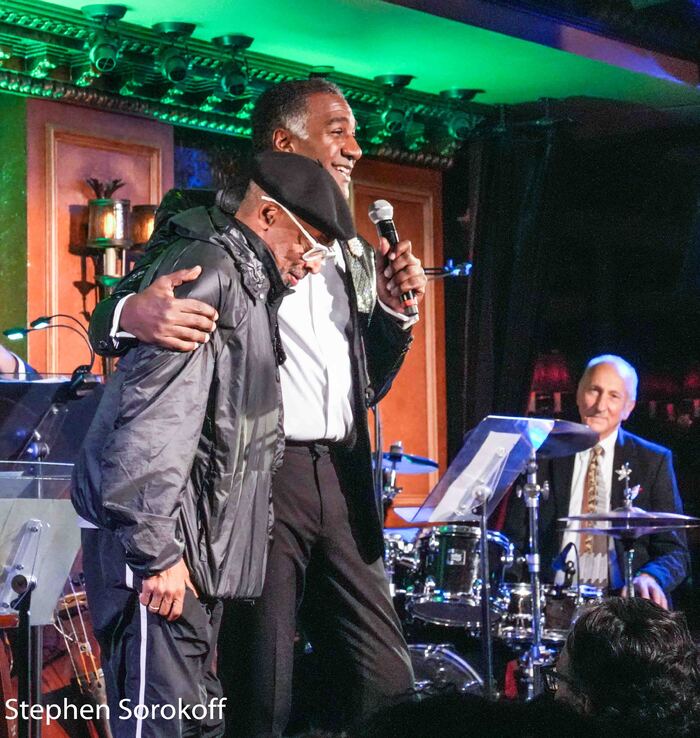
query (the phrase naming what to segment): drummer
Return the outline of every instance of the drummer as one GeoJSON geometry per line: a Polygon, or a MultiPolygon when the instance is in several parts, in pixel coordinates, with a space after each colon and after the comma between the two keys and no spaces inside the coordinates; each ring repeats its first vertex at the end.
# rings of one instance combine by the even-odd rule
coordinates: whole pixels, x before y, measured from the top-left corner
{"type": "MultiPolygon", "coordinates": [[[[562,570],[556,581],[569,574],[568,581],[591,585],[613,593],[623,588],[623,545],[607,537],[565,531],[563,535],[558,531],[557,519],[564,516],[607,511],[622,506],[625,483],[623,465],[629,464],[629,486],[641,485],[634,504],[647,511],[683,512],[673,467],[671,451],[623,430],[621,423],[627,419],[635,406],[638,382],[636,370],[620,356],[605,354],[590,360],[578,385],[576,399],[581,421],[599,434],[599,442],[594,448],[566,457],[540,461],[538,482],[548,481],[550,486],[549,499],[541,501],[540,546],[542,573],[544,581],[554,579],[555,569],[562,570]]],[[[643,537],[636,543],[633,565],[635,590],[637,595],[655,602],[665,608],[669,607],[669,594],[686,578],[689,567],[689,555],[685,535],[681,532],[670,531],[643,537]]],[[[527,511],[522,501],[512,496],[508,504],[504,532],[524,551],[527,539],[527,511]]]]}

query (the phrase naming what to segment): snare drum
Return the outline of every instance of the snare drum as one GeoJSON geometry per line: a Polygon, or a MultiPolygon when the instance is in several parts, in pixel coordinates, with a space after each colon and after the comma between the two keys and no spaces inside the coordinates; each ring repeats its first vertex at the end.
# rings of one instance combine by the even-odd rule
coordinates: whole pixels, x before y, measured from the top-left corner
{"type": "MultiPolygon", "coordinates": [[[[424,532],[417,540],[418,570],[413,596],[408,600],[408,609],[413,617],[429,623],[463,627],[478,633],[481,621],[480,541],[481,533],[479,526],[447,525],[424,532]]],[[[513,546],[504,534],[488,531],[491,583],[495,590],[491,607],[495,618],[500,616],[498,591],[503,579],[503,571],[513,562],[513,546]]]]}
{"type": "MultiPolygon", "coordinates": [[[[571,626],[584,608],[592,607],[603,600],[602,590],[588,585],[582,585],[578,588],[561,588],[546,584],[541,587],[541,604],[542,640],[551,643],[563,643],[571,626]]],[[[532,641],[532,591],[530,583],[505,584],[504,591],[506,612],[496,626],[496,636],[510,643],[526,643],[532,641]]]]}

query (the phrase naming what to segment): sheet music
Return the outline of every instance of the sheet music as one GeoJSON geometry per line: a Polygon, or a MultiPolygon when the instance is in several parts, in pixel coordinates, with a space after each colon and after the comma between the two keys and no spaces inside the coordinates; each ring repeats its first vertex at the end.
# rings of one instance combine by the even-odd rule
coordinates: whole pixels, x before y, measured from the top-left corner
{"type": "Polygon", "coordinates": [[[454,520],[463,520],[473,517],[473,508],[481,504],[481,493],[485,492],[488,499],[493,492],[495,484],[500,477],[508,456],[520,439],[520,434],[490,431],[486,439],[473,458],[452,483],[442,499],[435,508],[429,519],[432,522],[446,522],[454,520]]]}

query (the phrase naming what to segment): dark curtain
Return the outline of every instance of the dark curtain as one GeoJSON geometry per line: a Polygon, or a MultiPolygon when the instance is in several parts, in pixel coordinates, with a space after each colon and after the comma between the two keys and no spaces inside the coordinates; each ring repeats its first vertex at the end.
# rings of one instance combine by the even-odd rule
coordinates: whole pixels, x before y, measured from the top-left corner
{"type": "Polygon", "coordinates": [[[489,414],[523,415],[526,410],[533,366],[539,347],[539,321],[546,294],[545,281],[549,246],[545,227],[554,196],[553,182],[557,133],[553,127],[532,138],[506,136],[482,143],[480,195],[476,212],[473,281],[466,319],[466,353],[463,385],[464,433],[489,414]]]}

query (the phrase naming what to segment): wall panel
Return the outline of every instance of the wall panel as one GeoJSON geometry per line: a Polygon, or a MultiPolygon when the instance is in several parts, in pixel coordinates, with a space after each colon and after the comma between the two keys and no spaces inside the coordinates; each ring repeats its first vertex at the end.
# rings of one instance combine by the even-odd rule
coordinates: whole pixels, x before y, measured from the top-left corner
{"type": "MultiPolygon", "coordinates": [[[[166,190],[172,186],[173,155],[172,128],[161,123],[39,100],[29,100],[27,104],[28,180],[28,318],[59,313],[75,316],[85,324],[98,298],[94,280],[94,261],[83,247],[86,231],[87,200],[94,196],[85,179],[92,176],[100,180],[121,179],[126,183],[114,196],[131,200],[131,204],[158,203],[166,190]]],[[[78,336],[60,328],[30,335],[29,362],[43,372],[71,372],[77,365],[86,362],[87,349],[78,336]]]]}
{"type": "MultiPolygon", "coordinates": [[[[415,339],[404,365],[388,396],[380,404],[383,426],[383,438],[385,451],[393,441],[402,440],[406,452],[432,458],[439,462],[442,472],[447,461],[444,326],[444,302],[442,284],[434,281],[429,284],[421,309],[421,321],[413,328],[415,339]]],[[[442,177],[440,172],[364,159],[357,165],[353,178],[353,205],[358,231],[373,244],[377,242],[376,230],[367,217],[368,208],[375,199],[388,199],[394,207],[394,218],[400,238],[410,238],[414,251],[425,265],[441,265],[443,261],[442,228],[442,177]]],[[[399,477],[399,484],[405,489],[397,504],[419,504],[438,479],[438,473],[427,475],[399,477]]]]}

